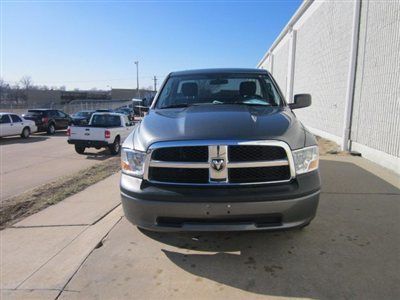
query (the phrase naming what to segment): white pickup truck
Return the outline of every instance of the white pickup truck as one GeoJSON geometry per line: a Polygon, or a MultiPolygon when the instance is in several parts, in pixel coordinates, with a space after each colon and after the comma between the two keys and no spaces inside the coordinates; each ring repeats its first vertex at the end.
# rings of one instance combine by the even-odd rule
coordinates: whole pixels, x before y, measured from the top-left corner
{"type": "Polygon", "coordinates": [[[83,154],[86,148],[93,147],[97,149],[104,148],[108,148],[113,156],[119,153],[121,144],[133,129],[134,123],[127,118],[124,114],[103,112],[101,113],[94,113],[91,117],[88,126],[69,126],[67,130],[68,139],[68,143],[75,145],[76,153],[83,154]]]}

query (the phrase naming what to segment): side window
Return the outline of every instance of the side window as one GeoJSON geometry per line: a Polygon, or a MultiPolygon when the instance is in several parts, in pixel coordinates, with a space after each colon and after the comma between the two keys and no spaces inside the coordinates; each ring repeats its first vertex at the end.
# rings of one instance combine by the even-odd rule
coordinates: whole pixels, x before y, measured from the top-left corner
{"type": "Polygon", "coordinates": [[[22,120],[19,116],[15,115],[10,115],[12,120],[12,122],[16,123],[21,122],[22,122],[22,120]]]}
{"type": "Polygon", "coordinates": [[[49,110],[51,111],[47,111],[47,116],[50,117],[56,117],[57,115],[57,111],[49,110]]]}
{"type": "Polygon", "coordinates": [[[0,124],[6,124],[11,123],[9,116],[10,115],[2,115],[0,120],[0,124]]]}
{"type": "Polygon", "coordinates": [[[64,118],[66,117],[66,114],[62,113],[64,112],[58,111],[57,112],[58,116],[64,118]]]}

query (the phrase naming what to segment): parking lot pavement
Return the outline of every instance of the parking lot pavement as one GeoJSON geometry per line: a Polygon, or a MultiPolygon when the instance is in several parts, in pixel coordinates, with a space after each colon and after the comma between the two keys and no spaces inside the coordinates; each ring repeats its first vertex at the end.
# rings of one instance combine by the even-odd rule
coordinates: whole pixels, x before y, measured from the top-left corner
{"type": "Polygon", "coordinates": [[[399,177],[360,158],[338,158],[321,161],[323,187],[318,214],[310,226],[302,230],[279,232],[203,233],[156,233],[140,230],[124,219],[114,227],[99,249],[94,250],[63,291],[59,299],[161,299],[244,299],[292,297],[330,299],[400,299],[400,239],[399,212],[400,202],[399,177]]]}
{"type": "Polygon", "coordinates": [[[1,186],[1,200],[14,196],[43,184],[50,182],[58,178],[75,173],[82,169],[92,166],[100,161],[108,158],[108,152],[102,150],[88,149],[89,155],[78,155],[75,151],[73,146],[68,144],[65,132],[61,131],[55,135],[51,136],[44,134],[35,134],[25,140],[18,137],[0,138],[1,186]]]}

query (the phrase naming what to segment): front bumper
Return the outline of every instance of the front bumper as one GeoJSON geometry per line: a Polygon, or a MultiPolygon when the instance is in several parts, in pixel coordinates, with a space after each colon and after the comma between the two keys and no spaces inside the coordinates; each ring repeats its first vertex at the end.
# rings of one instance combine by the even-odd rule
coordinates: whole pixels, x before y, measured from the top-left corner
{"type": "Polygon", "coordinates": [[[33,133],[38,132],[38,127],[35,125],[31,125],[33,124],[29,125],[30,129],[30,132],[33,133]]]}
{"type": "Polygon", "coordinates": [[[301,226],[310,222],[315,216],[319,201],[320,185],[319,173],[314,171],[309,174],[302,175],[292,182],[284,185],[269,186],[196,188],[181,187],[149,186],[140,179],[122,174],[121,179],[121,199],[126,218],[132,223],[143,228],[156,231],[231,231],[254,230],[268,230],[287,229],[301,226]]]}
{"type": "Polygon", "coordinates": [[[68,142],[70,144],[78,145],[78,146],[90,148],[91,147],[106,147],[110,144],[108,142],[104,141],[98,141],[92,140],[94,141],[88,140],[79,140],[69,139],[68,142]]]}

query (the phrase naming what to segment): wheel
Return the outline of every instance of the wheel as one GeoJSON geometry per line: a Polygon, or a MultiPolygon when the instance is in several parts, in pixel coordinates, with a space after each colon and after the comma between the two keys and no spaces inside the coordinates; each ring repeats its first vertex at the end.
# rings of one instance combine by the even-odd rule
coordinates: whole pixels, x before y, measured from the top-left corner
{"type": "Polygon", "coordinates": [[[116,137],[113,143],[114,144],[109,145],[108,147],[112,155],[117,155],[119,153],[120,149],[120,138],[118,137],[116,137]]]}
{"type": "Polygon", "coordinates": [[[75,151],[79,154],[84,154],[85,148],[84,146],[75,145],[75,151]]]}
{"type": "Polygon", "coordinates": [[[30,128],[28,127],[26,127],[22,130],[21,137],[25,139],[29,137],[30,135],[30,128]]]}
{"type": "Polygon", "coordinates": [[[48,134],[52,135],[54,134],[56,130],[55,129],[55,125],[52,123],[51,122],[48,126],[47,131],[48,134]]]}

